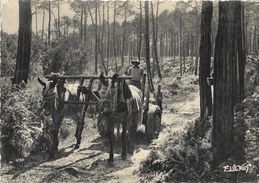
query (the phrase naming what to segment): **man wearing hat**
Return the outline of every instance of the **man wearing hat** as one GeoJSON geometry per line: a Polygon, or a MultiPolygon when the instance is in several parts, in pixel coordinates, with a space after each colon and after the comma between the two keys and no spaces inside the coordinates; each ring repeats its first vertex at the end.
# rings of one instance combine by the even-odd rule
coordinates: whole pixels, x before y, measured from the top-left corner
{"type": "Polygon", "coordinates": [[[141,81],[144,73],[144,69],[143,68],[139,66],[140,62],[138,59],[134,59],[132,62],[133,66],[128,69],[127,75],[132,77],[131,82],[130,80],[130,84],[135,86],[141,90],[142,88],[142,86],[141,81]]]}

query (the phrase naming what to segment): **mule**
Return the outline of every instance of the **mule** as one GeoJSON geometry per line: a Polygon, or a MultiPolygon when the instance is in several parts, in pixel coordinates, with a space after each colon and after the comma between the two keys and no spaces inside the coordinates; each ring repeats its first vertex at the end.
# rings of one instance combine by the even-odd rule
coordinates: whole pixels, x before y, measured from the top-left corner
{"type": "Polygon", "coordinates": [[[64,103],[67,101],[85,101],[86,97],[90,97],[91,101],[96,101],[96,98],[91,95],[96,96],[92,92],[86,88],[88,87],[83,87],[79,88],[79,84],[66,84],[64,79],[56,79],[52,81],[45,82],[38,77],[38,82],[43,86],[42,97],[42,107],[46,116],[51,116],[52,120],[50,131],[52,138],[52,143],[51,147],[49,151],[49,157],[54,158],[58,150],[59,139],[58,138],[59,129],[63,121],[64,117],[71,117],[77,124],[75,136],[76,138],[76,143],[74,147],[76,149],[80,148],[81,141],[81,137],[84,126],[84,118],[83,114],[84,108],[84,104],[78,104],[64,103]],[[89,95],[78,95],[79,90],[81,90],[81,88],[83,93],[84,92],[89,95]]]}
{"type": "Polygon", "coordinates": [[[114,74],[111,80],[106,78],[101,74],[100,77],[100,81],[102,85],[101,89],[99,93],[101,100],[100,109],[102,113],[106,119],[107,132],[107,136],[109,141],[109,152],[108,165],[113,165],[114,161],[114,155],[113,151],[114,141],[114,123],[113,116],[120,117],[120,122],[122,125],[122,135],[121,133],[122,149],[121,156],[122,160],[125,160],[127,155],[127,149],[129,153],[133,153],[134,149],[135,140],[135,136],[138,126],[142,121],[142,92],[136,87],[132,85],[127,84],[125,79],[118,78],[119,76],[118,74],[114,74]]]}

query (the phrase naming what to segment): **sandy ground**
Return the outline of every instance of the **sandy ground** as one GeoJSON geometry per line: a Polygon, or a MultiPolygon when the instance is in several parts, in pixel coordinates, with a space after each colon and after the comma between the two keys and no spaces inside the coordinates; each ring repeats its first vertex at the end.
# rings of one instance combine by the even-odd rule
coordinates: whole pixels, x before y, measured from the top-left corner
{"type": "MultiPolygon", "coordinates": [[[[135,152],[132,156],[128,156],[126,161],[122,161],[120,158],[120,145],[117,145],[115,149],[115,163],[114,167],[108,167],[107,163],[108,153],[108,147],[107,143],[99,137],[97,129],[93,127],[93,122],[87,120],[83,134],[82,144],[78,150],[73,150],[73,143],[76,143],[72,133],[69,136],[66,140],[60,142],[58,158],[52,161],[48,161],[47,154],[41,154],[31,157],[27,160],[19,162],[19,161],[2,165],[1,172],[1,182],[31,182],[35,183],[40,182],[95,182],[101,183],[103,182],[118,183],[135,183],[145,179],[139,175],[138,170],[141,161],[147,157],[152,147],[159,143],[163,142],[163,138],[167,135],[168,128],[175,130],[182,130],[188,120],[194,120],[199,114],[199,103],[198,86],[195,85],[194,91],[189,93],[185,97],[179,96],[181,97],[176,96],[172,98],[164,100],[164,105],[165,107],[162,120],[163,129],[160,133],[159,137],[151,143],[139,140],[138,141],[135,152]]],[[[72,131],[74,127],[70,123],[72,131]]]]}

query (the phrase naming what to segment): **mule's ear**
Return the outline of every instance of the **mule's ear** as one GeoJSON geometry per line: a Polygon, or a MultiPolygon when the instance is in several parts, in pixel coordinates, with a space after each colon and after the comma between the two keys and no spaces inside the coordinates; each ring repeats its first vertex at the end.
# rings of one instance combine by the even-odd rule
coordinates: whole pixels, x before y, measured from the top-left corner
{"type": "Polygon", "coordinates": [[[102,72],[100,75],[100,80],[103,85],[108,86],[108,82],[105,78],[102,72]]]}
{"type": "Polygon", "coordinates": [[[43,86],[46,87],[46,83],[43,81],[38,77],[39,78],[37,78],[39,83],[43,86]]]}
{"type": "Polygon", "coordinates": [[[56,85],[58,81],[58,79],[54,79],[50,84],[50,88],[54,88],[56,85]]]}
{"type": "Polygon", "coordinates": [[[119,75],[120,74],[115,73],[112,77],[112,80],[117,79],[118,79],[119,75]]]}

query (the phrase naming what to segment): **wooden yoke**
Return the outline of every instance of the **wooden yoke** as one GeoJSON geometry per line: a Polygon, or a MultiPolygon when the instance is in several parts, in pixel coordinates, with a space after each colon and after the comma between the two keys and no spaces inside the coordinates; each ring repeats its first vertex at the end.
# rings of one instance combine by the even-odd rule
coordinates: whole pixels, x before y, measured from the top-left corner
{"type": "MultiPolygon", "coordinates": [[[[47,80],[62,79],[98,79],[101,77],[97,75],[84,76],[86,75],[46,75],[45,78],[49,79],[47,80]]],[[[119,76],[118,79],[121,79],[119,78],[124,79],[122,78],[127,79],[132,79],[132,77],[130,76],[119,76]]],[[[104,78],[108,79],[112,79],[112,76],[104,76],[104,78]]]]}

